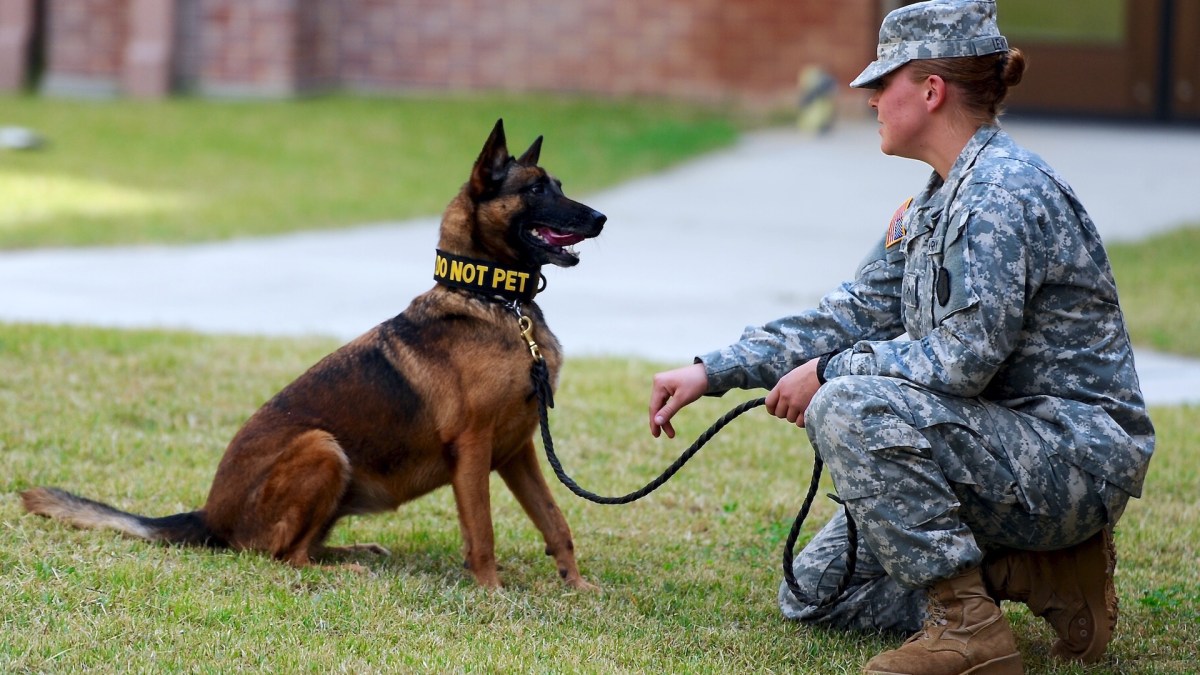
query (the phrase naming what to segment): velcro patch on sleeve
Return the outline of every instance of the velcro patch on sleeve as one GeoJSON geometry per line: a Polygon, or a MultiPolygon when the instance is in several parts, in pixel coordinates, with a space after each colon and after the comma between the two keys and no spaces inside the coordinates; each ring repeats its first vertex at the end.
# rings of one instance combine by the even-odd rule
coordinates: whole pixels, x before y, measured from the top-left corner
{"type": "Polygon", "coordinates": [[[903,239],[906,233],[903,223],[903,217],[913,200],[912,196],[900,205],[889,221],[886,236],[885,247],[890,248],[903,239]]]}

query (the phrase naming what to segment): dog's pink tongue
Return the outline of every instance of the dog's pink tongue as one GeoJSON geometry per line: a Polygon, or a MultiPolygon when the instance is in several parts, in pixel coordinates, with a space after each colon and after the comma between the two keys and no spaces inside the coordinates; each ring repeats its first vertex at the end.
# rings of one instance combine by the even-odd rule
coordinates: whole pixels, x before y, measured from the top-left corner
{"type": "Polygon", "coordinates": [[[572,233],[567,233],[559,232],[550,228],[540,228],[539,233],[546,242],[554,246],[563,247],[569,246],[583,241],[585,237],[572,233]]]}

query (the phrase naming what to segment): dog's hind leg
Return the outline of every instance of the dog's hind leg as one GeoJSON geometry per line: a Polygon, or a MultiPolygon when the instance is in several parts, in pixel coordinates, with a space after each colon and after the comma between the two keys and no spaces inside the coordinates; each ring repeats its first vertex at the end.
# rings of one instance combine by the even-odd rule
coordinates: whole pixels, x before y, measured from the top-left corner
{"type": "Polygon", "coordinates": [[[299,567],[309,565],[314,557],[322,552],[322,542],[337,519],[340,503],[350,479],[350,465],[341,447],[330,434],[317,430],[310,430],[294,438],[287,449],[274,463],[264,481],[255,506],[258,534],[255,548],[263,548],[276,558],[299,567]]]}
{"type": "Polygon", "coordinates": [[[573,541],[569,527],[561,511],[555,502],[538,464],[535,446],[531,440],[504,465],[499,468],[498,472],[543,536],[546,544],[545,554],[554,557],[559,576],[571,587],[583,590],[595,590],[595,586],[583,579],[578,570],[574,552],[573,541]]]}
{"type": "Polygon", "coordinates": [[[490,501],[490,484],[492,444],[490,434],[467,430],[445,446],[445,454],[451,469],[451,482],[456,502],[463,541],[466,564],[479,585],[490,588],[500,587],[494,548],[494,534],[490,501]]]}

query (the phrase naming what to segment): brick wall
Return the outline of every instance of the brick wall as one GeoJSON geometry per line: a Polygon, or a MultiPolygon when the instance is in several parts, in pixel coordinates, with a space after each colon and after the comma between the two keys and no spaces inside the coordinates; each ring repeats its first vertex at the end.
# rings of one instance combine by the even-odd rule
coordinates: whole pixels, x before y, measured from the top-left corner
{"type": "MultiPolygon", "coordinates": [[[[581,92],[605,95],[655,95],[709,102],[732,102],[758,107],[790,104],[795,101],[797,74],[812,63],[826,68],[842,83],[848,82],[872,56],[881,0],[171,0],[177,21],[171,63],[174,84],[203,94],[277,97],[332,87],[376,91],[489,89],[581,92]]],[[[120,75],[130,0],[46,0],[50,7],[48,75],[50,80],[116,83],[120,75]]]]}
{"type": "Polygon", "coordinates": [[[32,43],[36,12],[33,0],[0,0],[0,91],[11,91],[18,90],[25,86],[29,68],[27,61],[28,52],[32,43]]]}
{"type": "Polygon", "coordinates": [[[46,74],[42,87],[49,92],[107,95],[117,92],[126,38],[126,17],[128,0],[59,0],[51,3],[47,11],[46,30],[46,74]]]}
{"type": "Polygon", "coordinates": [[[878,18],[878,0],[612,0],[344,0],[341,36],[341,83],[350,88],[388,90],[402,88],[545,90],[669,96],[708,101],[735,100],[755,106],[794,100],[797,74],[804,65],[817,64],[831,70],[840,81],[847,82],[870,60],[878,18]]]}
{"type": "Polygon", "coordinates": [[[200,6],[202,63],[199,84],[200,92],[220,95],[287,96],[297,92],[298,86],[296,37],[300,12],[297,0],[204,0],[200,6]]]}

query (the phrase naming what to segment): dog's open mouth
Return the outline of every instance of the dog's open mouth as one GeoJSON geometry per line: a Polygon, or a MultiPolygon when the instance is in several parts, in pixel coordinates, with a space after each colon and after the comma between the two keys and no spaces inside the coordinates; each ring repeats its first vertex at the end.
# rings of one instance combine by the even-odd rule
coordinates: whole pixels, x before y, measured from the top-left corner
{"type": "Polygon", "coordinates": [[[578,252],[572,247],[587,238],[584,236],[576,233],[561,231],[545,225],[528,230],[530,236],[534,241],[548,252],[554,255],[567,257],[573,260],[578,260],[578,252]]]}

